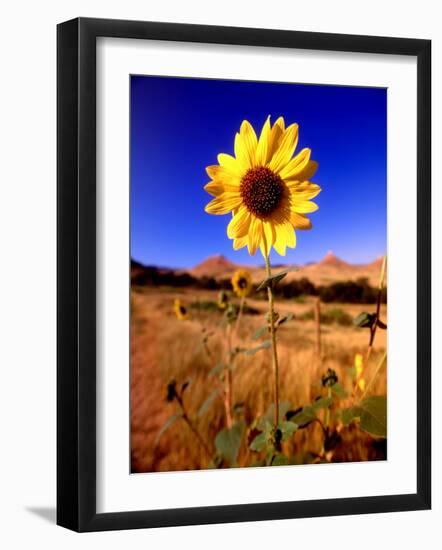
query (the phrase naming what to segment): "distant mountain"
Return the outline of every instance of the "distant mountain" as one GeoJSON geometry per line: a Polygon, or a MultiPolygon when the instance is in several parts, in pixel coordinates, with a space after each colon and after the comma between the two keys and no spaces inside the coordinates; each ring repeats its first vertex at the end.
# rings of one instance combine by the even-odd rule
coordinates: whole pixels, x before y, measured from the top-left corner
{"type": "MultiPolygon", "coordinates": [[[[229,280],[236,269],[243,268],[249,270],[255,283],[262,281],[266,276],[264,266],[245,266],[236,264],[222,255],[214,255],[209,257],[189,270],[182,269],[178,270],[152,266],[144,266],[135,260],[131,261],[131,279],[136,284],[166,284],[175,282],[179,286],[189,284],[197,285],[202,284],[209,279],[214,279],[218,282],[229,280]]],[[[320,261],[297,266],[295,270],[289,273],[283,281],[288,282],[306,278],[316,285],[327,285],[337,282],[356,280],[366,278],[374,288],[378,285],[383,258],[377,258],[368,264],[351,264],[333,254],[330,250],[320,261]]],[[[273,265],[273,273],[282,270],[292,264],[273,265]]]]}
{"type": "Polygon", "coordinates": [[[224,277],[232,274],[239,266],[232,262],[222,255],[209,256],[209,257],[189,271],[194,277],[211,277],[215,278],[224,277]]]}
{"type": "Polygon", "coordinates": [[[329,251],[322,260],[321,260],[316,264],[312,264],[321,267],[330,267],[338,269],[346,269],[350,267],[350,264],[339,258],[331,251],[329,251]]]}
{"type": "Polygon", "coordinates": [[[345,281],[354,280],[366,278],[372,286],[377,286],[379,278],[382,262],[382,258],[376,260],[367,264],[351,264],[338,257],[330,250],[319,262],[303,266],[294,274],[295,278],[304,277],[308,278],[315,284],[329,284],[340,281],[345,281]]]}
{"type": "Polygon", "coordinates": [[[381,256],[377,258],[371,263],[366,265],[374,269],[378,269],[380,273],[382,267],[383,261],[384,260],[383,256],[381,256]]]}

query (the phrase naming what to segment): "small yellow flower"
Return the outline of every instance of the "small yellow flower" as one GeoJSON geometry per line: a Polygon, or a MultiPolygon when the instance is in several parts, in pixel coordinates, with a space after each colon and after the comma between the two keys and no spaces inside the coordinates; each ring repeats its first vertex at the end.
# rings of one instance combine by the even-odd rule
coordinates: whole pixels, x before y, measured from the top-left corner
{"type": "Polygon", "coordinates": [[[217,158],[219,165],[208,166],[206,170],[211,180],[205,187],[206,191],[215,197],[205,208],[207,213],[221,215],[231,212],[233,216],[227,228],[227,236],[233,240],[234,250],[247,246],[250,255],[254,255],[259,247],[264,257],[268,257],[272,245],[278,254],[285,256],[286,247],[296,248],[296,237],[294,229],[311,229],[311,223],[306,215],[317,210],[318,206],[310,200],[320,193],[321,187],[309,181],[319,165],[310,159],[311,149],[305,148],[293,157],[298,141],[298,124],[291,124],[286,129],[283,117],[279,117],[272,127],[268,117],[258,138],[250,123],[245,119],[235,137],[234,148],[235,156],[220,153],[217,158]]]}
{"type": "Polygon", "coordinates": [[[366,385],[365,380],[362,378],[361,378],[358,383],[358,385],[362,392],[363,390],[364,392],[366,385]]]}
{"type": "Polygon", "coordinates": [[[355,355],[354,361],[354,365],[357,378],[358,377],[361,375],[363,367],[363,357],[361,354],[357,353],[355,355]]]}
{"type": "Polygon", "coordinates": [[[182,321],[189,319],[189,315],[186,307],[182,305],[181,300],[179,299],[175,299],[174,306],[175,316],[176,314],[177,319],[178,319],[182,321]]]}
{"type": "Polygon", "coordinates": [[[240,269],[235,272],[231,280],[232,286],[235,293],[238,297],[247,297],[251,293],[252,289],[252,278],[250,272],[246,270],[240,269]]]}

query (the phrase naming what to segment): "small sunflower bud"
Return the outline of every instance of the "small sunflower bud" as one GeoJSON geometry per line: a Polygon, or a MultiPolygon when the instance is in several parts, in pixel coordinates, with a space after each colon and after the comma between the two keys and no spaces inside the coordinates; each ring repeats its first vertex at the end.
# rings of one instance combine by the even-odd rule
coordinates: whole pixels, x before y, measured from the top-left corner
{"type": "Polygon", "coordinates": [[[228,296],[225,290],[221,290],[218,295],[218,301],[217,303],[219,308],[223,310],[228,306],[229,301],[228,296]]]}
{"type": "Polygon", "coordinates": [[[331,387],[338,382],[338,378],[336,372],[332,369],[329,368],[326,372],[321,379],[323,388],[324,387],[331,387]]]}
{"type": "Polygon", "coordinates": [[[167,385],[167,394],[166,399],[168,402],[172,402],[174,400],[177,395],[176,388],[176,382],[177,381],[173,380],[167,385]]]}

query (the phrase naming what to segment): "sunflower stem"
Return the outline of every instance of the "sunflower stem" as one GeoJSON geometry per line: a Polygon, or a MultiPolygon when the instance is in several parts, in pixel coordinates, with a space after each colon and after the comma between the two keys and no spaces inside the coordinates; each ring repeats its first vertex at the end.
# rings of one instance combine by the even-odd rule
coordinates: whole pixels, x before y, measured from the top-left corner
{"type": "Polygon", "coordinates": [[[228,324],[226,329],[227,345],[227,352],[228,356],[227,367],[225,370],[225,397],[224,401],[226,417],[226,425],[229,430],[233,424],[232,412],[233,394],[233,385],[232,360],[232,328],[230,324],[228,324]]]}
{"type": "Polygon", "coordinates": [[[183,401],[182,396],[176,394],[175,398],[179,405],[182,413],[182,418],[188,426],[191,431],[195,436],[208,457],[210,459],[212,455],[209,447],[200,433],[191,420],[185,407],[183,401]]]}
{"type": "Polygon", "coordinates": [[[242,296],[241,298],[238,315],[235,324],[234,332],[235,338],[238,334],[238,332],[242,317],[245,303],[245,296],[242,296]]]}
{"type": "MultiPolygon", "coordinates": [[[[325,415],[324,424],[326,429],[328,430],[330,421],[330,406],[327,406],[325,410],[325,415]]],[[[327,395],[328,399],[331,399],[332,395],[332,391],[331,387],[328,387],[327,390],[327,395]]]]}
{"type": "MultiPolygon", "coordinates": [[[[275,431],[278,427],[279,421],[279,367],[277,350],[276,335],[275,322],[274,301],[273,290],[270,284],[267,287],[269,310],[269,323],[272,346],[272,362],[274,378],[274,415],[275,431]]],[[[268,253],[265,256],[267,278],[271,278],[271,267],[268,253]]]]}
{"type": "MultiPolygon", "coordinates": [[[[359,382],[369,361],[373,347],[378,324],[380,317],[382,294],[384,289],[386,269],[387,265],[387,256],[384,256],[381,271],[378,288],[376,307],[375,319],[370,329],[369,343],[364,357],[360,374],[357,376],[351,398],[353,402],[354,401],[359,386],[359,382]]],[[[364,394],[367,392],[365,390],[364,394]]]]}
{"type": "Polygon", "coordinates": [[[320,296],[318,296],[315,305],[315,312],[314,317],[315,315],[316,337],[316,347],[317,361],[319,368],[321,365],[321,356],[322,352],[321,347],[321,301],[320,296]]]}
{"type": "Polygon", "coordinates": [[[378,364],[374,373],[371,379],[367,385],[360,398],[362,400],[373,385],[386,359],[387,354],[386,350],[378,364]]]}

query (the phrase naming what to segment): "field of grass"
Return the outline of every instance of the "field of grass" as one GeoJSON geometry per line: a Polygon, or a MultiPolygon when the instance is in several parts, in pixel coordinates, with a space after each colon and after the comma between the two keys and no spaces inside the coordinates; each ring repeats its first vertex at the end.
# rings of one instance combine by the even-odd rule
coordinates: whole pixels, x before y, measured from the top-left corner
{"type": "MultiPolygon", "coordinates": [[[[204,290],[143,287],[133,287],[131,298],[131,455],[132,472],[190,470],[211,467],[216,451],[214,443],[216,435],[226,424],[222,392],[223,382],[211,372],[225,355],[225,329],[222,311],[213,306],[217,299],[217,292],[204,290]],[[174,380],[178,388],[190,381],[182,396],[187,415],[199,438],[182,418],[175,421],[166,431],[162,431],[169,418],[179,412],[178,402],[167,402],[167,385],[174,380]],[[176,318],[172,304],[177,297],[190,312],[190,319],[183,321],[176,318]],[[207,399],[218,387],[220,393],[202,408],[207,399]],[[207,345],[202,344],[206,334],[207,345]],[[200,439],[207,444],[205,450],[200,439]]],[[[322,351],[320,360],[316,352],[316,326],[313,318],[314,298],[276,301],[276,309],[280,316],[293,312],[294,318],[280,327],[278,334],[278,352],[280,363],[280,402],[293,411],[309,404],[324,393],[320,377],[329,368],[334,370],[347,396],[339,400],[339,407],[352,404],[351,397],[354,385],[353,366],[356,353],[364,354],[368,343],[368,330],[356,327],[348,321],[364,310],[371,312],[374,307],[348,304],[322,304],[321,343],[322,351]]],[[[244,420],[246,427],[236,463],[240,466],[258,464],[259,455],[248,447],[256,434],[256,419],[265,414],[273,399],[273,391],[270,349],[262,349],[253,355],[237,354],[233,375],[233,402],[236,418],[244,420]]],[[[338,462],[347,461],[380,460],[386,458],[386,440],[374,437],[361,430],[355,422],[345,426],[334,412],[337,407],[335,399],[330,409],[330,425],[337,437],[328,459],[338,462]]],[[[320,422],[313,422],[283,443],[282,451],[292,458],[292,463],[311,463],[323,453],[323,436],[320,422]]],[[[256,346],[260,343],[251,339],[256,330],[265,325],[266,301],[252,298],[246,300],[250,310],[245,310],[234,344],[256,346]]],[[[378,330],[371,356],[363,374],[365,380],[370,381],[386,347],[386,330],[378,330]]],[[[386,395],[386,369],[384,365],[370,388],[370,395],[386,395]]],[[[382,305],[381,317],[386,323],[386,306],[382,305]]]]}

